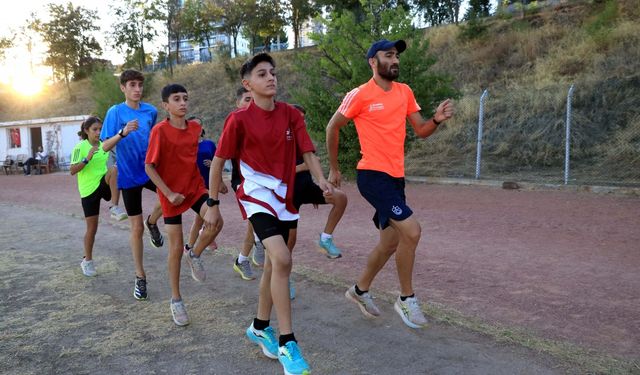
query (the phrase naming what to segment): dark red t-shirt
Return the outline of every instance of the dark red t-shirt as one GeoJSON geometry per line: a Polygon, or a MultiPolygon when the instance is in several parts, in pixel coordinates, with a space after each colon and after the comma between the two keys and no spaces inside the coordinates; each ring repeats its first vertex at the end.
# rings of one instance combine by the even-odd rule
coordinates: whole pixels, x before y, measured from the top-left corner
{"type": "MultiPolygon", "coordinates": [[[[275,102],[275,108],[271,111],[265,111],[252,102],[247,108],[234,111],[226,119],[222,134],[219,140],[216,156],[225,159],[238,159],[250,166],[253,170],[276,178],[287,184],[286,206],[288,211],[298,213],[293,204],[293,190],[295,175],[296,157],[307,152],[314,152],[315,148],[307,132],[304,120],[299,111],[289,104],[282,102],[275,102]]],[[[238,200],[243,198],[238,195],[238,200]]]]}
{"type": "Polygon", "coordinates": [[[199,138],[201,131],[201,125],[194,121],[188,121],[186,129],[180,129],[173,127],[167,119],[153,127],[149,140],[145,163],[154,165],[158,173],[166,185],[173,191],[185,196],[183,203],[177,206],[172,205],[160,190],[157,190],[164,217],[172,217],[181,214],[187,210],[204,194],[208,194],[196,164],[199,138]]]}

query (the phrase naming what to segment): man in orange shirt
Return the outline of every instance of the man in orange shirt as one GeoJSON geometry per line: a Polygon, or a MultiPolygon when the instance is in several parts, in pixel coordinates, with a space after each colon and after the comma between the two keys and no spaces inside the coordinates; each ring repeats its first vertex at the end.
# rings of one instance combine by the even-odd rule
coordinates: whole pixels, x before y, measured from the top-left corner
{"type": "Polygon", "coordinates": [[[406,325],[413,328],[420,328],[428,324],[413,290],[412,277],[416,250],[421,234],[421,227],[406,203],[404,173],[404,145],[406,133],[405,126],[407,117],[418,136],[424,138],[430,136],[440,124],[453,116],[453,103],[448,99],[439,104],[433,118],[426,120],[420,114],[420,108],[409,86],[394,81],[399,77],[399,55],[407,48],[404,40],[390,41],[383,39],[372,44],[367,54],[368,62],[373,72],[373,79],[349,92],[327,126],[327,145],[330,165],[329,182],[340,187],[341,177],[338,162],[339,129],[353,119],[358,132],[362,157],[357,166],[357,182],[360,193],[375,209],[373,220],[380,233],[380,240],[369,256],[365,270],[358,279],[356,284],[347,290],[346,297],[357,304],[364,315],[372,318],[379,316],[380,312],[368,291],[373,279],[395,252],[401,293],[394,306],[406,325]]]}

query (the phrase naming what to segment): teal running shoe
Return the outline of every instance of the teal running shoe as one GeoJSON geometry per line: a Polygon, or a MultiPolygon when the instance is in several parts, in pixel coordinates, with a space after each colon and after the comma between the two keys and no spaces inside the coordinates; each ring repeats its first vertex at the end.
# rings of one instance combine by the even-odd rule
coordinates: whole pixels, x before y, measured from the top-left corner
{"type": "Polygon", "coordinates": [[[310,368],[306,361],[305,361],[299,348],[295,341],[288,341],[285,345],[278,348],[278,359],[283,366],[285,375],[306,375],[310,374],[310,368]]]}
{"type": "Polygon", "coordinates": [[[263,330],[259,330],[255,329],[252,323],[248,329],[247,327],[246,333],[247,337],[253,342],[260,346],[264,354],[268,357],[272,359],[278,359],[278,341],[275,335],[273,328],[269,326],[263,330]]]}
{"type": "Polygon", "coordinates": [[[321,236],[318,242],[319,249],[324,253],[325,253],[328,258],[333,259],[339,258],[342,257],[340,249],[339,249],[334,245],[332,237],[326,240],[322,240],[321,236]]]}

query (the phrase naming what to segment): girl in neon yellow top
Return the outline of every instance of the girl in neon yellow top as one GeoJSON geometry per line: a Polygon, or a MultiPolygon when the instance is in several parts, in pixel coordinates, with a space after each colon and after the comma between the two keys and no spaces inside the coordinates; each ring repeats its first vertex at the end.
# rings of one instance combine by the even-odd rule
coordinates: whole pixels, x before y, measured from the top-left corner
{"type": "Polygon", "coordinates": [[[84,121],[78,134],[83,140],[74,147],[72,154],[70,170],[72,176],[77,174],[78,186],[87,227],[84,239],[84,255],[81,265],[82,271],[85,276],[95,276],[96,272],[92,257],[92,252],[98,225],[100,205],[100,200],[111,201],[111,195],[109,184],[112,178],[117,178],[107,168],[108,153],[101,148],[100,134],[103,122],[97,117],[91,116],[84,121]]]}

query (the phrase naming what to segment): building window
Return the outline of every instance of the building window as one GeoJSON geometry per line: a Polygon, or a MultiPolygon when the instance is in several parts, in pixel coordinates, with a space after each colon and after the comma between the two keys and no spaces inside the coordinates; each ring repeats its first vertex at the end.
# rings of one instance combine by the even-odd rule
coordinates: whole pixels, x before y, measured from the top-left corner
{"type": "Polygon", "coordinates": [[[21,142],[20,129],[18,128],[10,128],[9,130],[8,128],[10,143],[10,148],[21,148],[21,142]]]}

